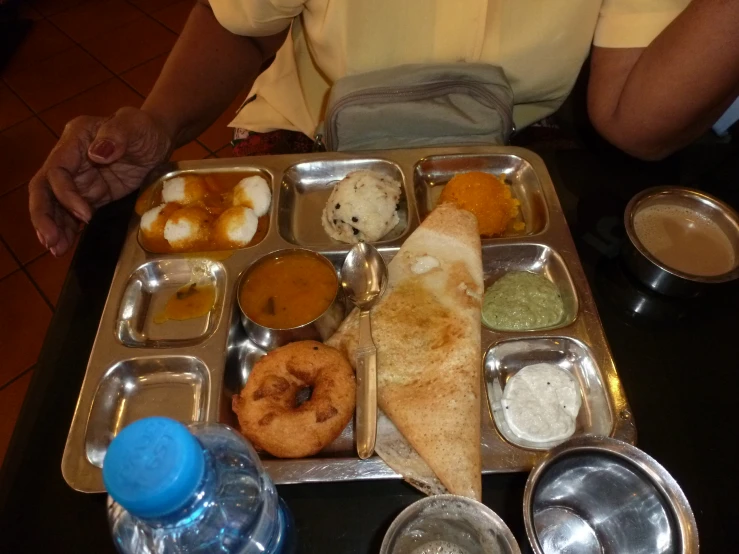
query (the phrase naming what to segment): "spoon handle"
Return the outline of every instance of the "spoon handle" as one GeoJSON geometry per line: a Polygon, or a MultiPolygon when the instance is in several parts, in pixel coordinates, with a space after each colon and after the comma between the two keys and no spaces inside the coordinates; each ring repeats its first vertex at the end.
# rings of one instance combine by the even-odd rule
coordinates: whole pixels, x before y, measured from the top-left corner
{"type": "Polygon", "coordinates": [[[360,459],[367,459],[373,454],[375,446],[377,422],[377,357],[376,348],[372,340],[369,310],[361,310],[359,320],[359,347],[356,352],[356,367],[357,387],[356,410],[356,429],[357,451],[360,459]]]}

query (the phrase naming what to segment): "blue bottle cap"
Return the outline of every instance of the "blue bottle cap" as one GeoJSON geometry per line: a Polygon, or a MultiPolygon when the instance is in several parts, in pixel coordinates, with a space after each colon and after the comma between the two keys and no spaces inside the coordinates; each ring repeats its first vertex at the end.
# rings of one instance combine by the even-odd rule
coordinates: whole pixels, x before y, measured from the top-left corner
{"type": "Polygon", "coordinates": [[[105,487],[112,498],[130,513],[140,518],[155,518],[170,514],[184,507],[195,493],[203,477],[205,462],[202,446],[183,424],[168,418],[150,417],[135,422],[123,429],[109,445],[103,464],[103,479],[105,487]]]}

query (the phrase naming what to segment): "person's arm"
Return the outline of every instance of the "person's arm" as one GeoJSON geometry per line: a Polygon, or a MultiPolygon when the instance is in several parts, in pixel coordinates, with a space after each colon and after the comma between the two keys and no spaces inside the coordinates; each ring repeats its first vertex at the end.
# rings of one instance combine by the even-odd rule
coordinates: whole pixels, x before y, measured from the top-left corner
{"type": "Polygon", "coordinates": [[[254,82],[265,60],[272,56],[284,42],[290,23],[289,18],[279,23],[284,30],[272,36],[254,37],[235,35],[220,25],[206,0],[198,0],[154,88],[141,109],[124,107],[110,117],[81,116],[69,122],[56,146],[29,184],[29,212],[40,242],[55,255],[62,255],[73,243],[80,221],[88,222],[96,209],[135,190],[152,168],[167,160],[173,150],[193,139],[214,122],[241,90],[254,82]]]}
{"type": "Polygon", "coordinates": [[[219,117],[242,89],[251,87],[265,61],[275,54],[284,41],[287,34],[287,30],[272,36],[260,37],[239,36],[228,31],[218,22],[206,0],[198,0],[152,91],[141,108],[165,126],[176,148],[194,139],[219,117]]]}
{"type": "Polygon", "coordinates": [[[588,111],[593,125],[611,143],[634,156],[650,160],[660,159],[693,141],[714,124],[725,110],[739,95],[739,0],[694,0],[647,48],[593,48],[588,89],[588,111]]]}

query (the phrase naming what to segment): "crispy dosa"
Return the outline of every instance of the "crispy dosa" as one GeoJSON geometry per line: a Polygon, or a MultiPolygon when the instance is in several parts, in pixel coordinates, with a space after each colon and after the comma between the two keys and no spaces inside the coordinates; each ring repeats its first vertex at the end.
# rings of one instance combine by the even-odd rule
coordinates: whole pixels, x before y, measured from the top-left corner
{"type": "Polygon", "coordinates": [[[401,475],[407,482],[427,495],[450,494],[422,457],[417,453],[382,410],[378,410],[377,435],[375,447],[375,451],[385,462],[388,466],[401,475]]]}
{"type": "MultiPolygon", "coordinates": [[[[480,240],[475,216],[450,204],[442,204],[434,210],[408,238],[389,265],[388,290],[372,312],[372,334],[378,351],[378,398],[379,406],[447,489],[452,493],[479,499],[481,494],[480,431],[480,317],[483,280],[480,240]]],[[[327,343],[342,350],[353,361],[358,338],[357,313],[353,312],[327,343]]]]}

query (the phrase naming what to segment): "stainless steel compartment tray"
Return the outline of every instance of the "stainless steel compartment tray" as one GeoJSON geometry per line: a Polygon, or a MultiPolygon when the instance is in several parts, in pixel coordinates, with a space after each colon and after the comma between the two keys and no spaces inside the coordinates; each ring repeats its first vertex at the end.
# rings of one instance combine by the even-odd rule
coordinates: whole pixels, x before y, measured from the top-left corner
{"type": "Polygon", "coordinates": [[[123,345],[135,347],[157,347],[190,346],[202,342],[214,331],[216,322],[222,310],[225,287],[225,271],[219,262],[203,258],[175,258],[147,262],[134,271],[125,287],[120,304],[119,316],[116,325],[116,336],[123,345]],[[201,317],[180,321],[176,320],[156,321],[164,310],[170,296],[189,284],[214,287],[214,304],[207,314],[201,317]]]}
{"type": "MultiPolygon", "coordinates": [[[[353,154],[335,153],[204,160],[166,165],[148,177],[148,183],[182,172],[239,171],[262,174],[271,181],[274,195],[266,238],[256,245],[227,254],[200,254],[199,277],[216,287],[216,307],[182,341],[171,335],[147,337],[146,304],[160,287],[185,284],[191,256],[151,254],[138,243],[138,217],[132,218],[107,300],[68,437],[62,464],[63,475],[72,488],[87,492],[103,492],[100,465],[106,446],[121,426],[140,415],[156,414],[162,401],[161,413],[189,421],[201,420],[234,423],[230,399],[247,376],[251,365],[263,352],[244,341],[235,312],[236,283],[243,270],[265,253],[299,244],[321,252],[339,264],[350,247],[327,238],[320,227],[320,214],[331,184],[353,169],[367,168],[394,175],[402,180],[401,223],[379,246],[388,261],[432,206],[441,185],[457,172],[479,170],[503,174],[521,203],[525,229],[521,234],[482,241],[486,285],[508,270],[527,270],[543,274],[558,286],[565,302],[565,318],[550,329],[518,333],[482,331],[482,360],[488,354],[482,373],[482,459],[484,473],[529,470],[545,452],[512,444],[497,430],[485,391],[495,372],[494,354],[511,340],[533,340],[539,345],[561,338],[588,350],[588,371],[595,371],[606,401],[593,404],[595,427],[582,424],[581,432],[604,432],[633,444],[636,432],[591,293],[550,178],[541,159],[530,151],[506,146],[385,151],[353,154]],[[126,389],[140,402],[127,414],[116,415],[126,389]],[[150,377],[154,366],[173,375],[162,383],[150,377]],[[126,314],[130,317],[122,334],[120,326],[126,314]],[[154,388],[155,381],[166,388],[154,388]]],[[[263,459],[276,483],[312,482],[400,477],[376,457],[359,461],[352,448],[353,429],[350,425],[334,443],[316,457],[297,460],[263,459]]]]}
{"type": "Polygon", "coordinates": [[[209,396],[209,372],[201,361],[191,356],[159,356],[143,358],[133,358],[116,363],[104,374],[94,398],[87,428],[85,444],[88,462],[100,468],[109,443],[120,430],[133,421],[150,416],[162,416],[198,422],[206,419],[209,396]]]}
{"type": "MultiPolygon", "coordinates": [[[[369,170],[385,175],[404,184],[405,179],[402,171],[398,165],[390,161],[363,157],[359,159],[314,161],[299,163],[291,166],[284,173],[281,184],[281,198],[278,213],[278,228],[282,238],[298,246],[312,249],[337,247],[342,249],[343,245],[327,236],[320,222],[320,216],[335,183],[354,171],[369,170]]],[[[405,235],[408,228],[408,203],[404,185],[399,204],[399,223],[377,244],[381,245],[405,235]]]]}
{"type": "Polygon", "coordinates": [[[548,450],[564,441],[554,441],[546,444],[532,443],[517,436],[508,426],[503,415],[502,399],[505,388],[509,379],[524,367],[539,363],[547,363],[552,364],[569,373],[574,377],[578,387],[582,403],[576,422],[575,436],[586,434],[608,436],[613,428],[613,415],[609,407],[607,396],[598,368],[588,347],[574,339],[566,337],[551,337],[541,338],[534,337],[506,340],[493,345],[487,352],[483,362],[483,378],[486,384],[488,406],[498,431],[509,442],[518,446],[540,450],[548,450]]]}

